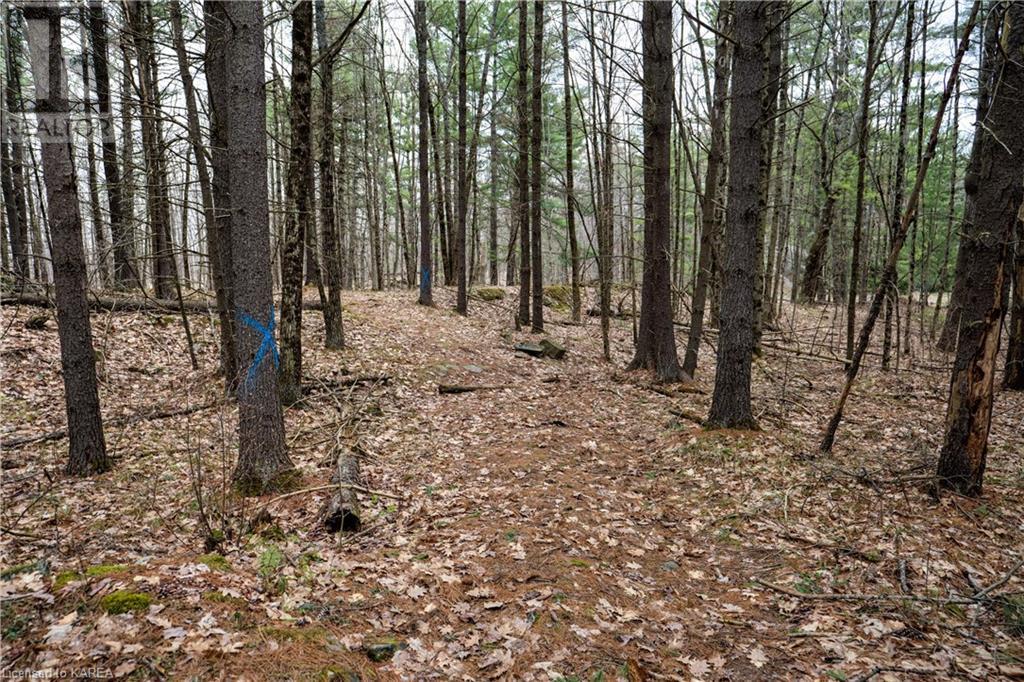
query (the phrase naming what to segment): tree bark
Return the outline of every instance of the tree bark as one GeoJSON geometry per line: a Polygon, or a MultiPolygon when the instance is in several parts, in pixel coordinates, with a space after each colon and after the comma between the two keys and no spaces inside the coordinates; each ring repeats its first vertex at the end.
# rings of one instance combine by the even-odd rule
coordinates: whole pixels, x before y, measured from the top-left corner
{"type": "Polygon", "coordinates": [[[518,324],[525,325],[530,323],[530,301],[532,281],[531,272],[532,259],[531,252],[532,237],[530,229],[529,160],[530,128],[530,119],[528,113],[528,50],[527,46],[529,2],[521,2],[518,7],[519,14],[517,51],[516,138],[518,155],[515,172],[515,186],[517,198],[515,215],[517,216],[520,245],[520,286],[518,316],[518,324]]]}
{"type": "Polygon", "coordinates": [[[457,0],[458,68],[458,95],[457,113],[458,137],[456,158],[457,170],[457,217],[454,254],[455,274],[457,288],[456,311],[465,316],[468,310],[466,260],[466,241],[468,196],[469,190],[467,174],[467,49],[466,0],[457,0]]]}
{"type": "Polygon", "coordinates": [[[113,285],[123,288],[128,286],[132,277],[130,235],[126,227],[123,206],[123,191],[119,166],[117,160],[117,147],[111,108],[107,28],[103,3],[99,0],[89,0],[89,25],[95,75],[95,86],[101,135],[101,154],[106,187],[111,239],[113,252],[113,285]]]}
{"type": "Polygon", "coordinates": [[[705,175],[704,190],[701,199],[701,230],[698,269],[691,305],[691,322],[682,370],[692,378],[696,371],[703,327],[708,290],[713,277],[714,247],[721,232],[724,213],[720,188],[725,171],[726,131],[726,110],[730,76],[731,52],[730,42],[724,38],[730,33],[730,21],[733,11],[733,3],[727,0],[718,6],[718,32],[714,61],[714,92],[711,102],[710,116],[711,138],[705,175]]]}
{"type": "Polygon", "coordinates": [[[419,212],[419,259],[420,275],[418,304],[429,306],[433,306],[432,289],[433,282],[432,239],[430,220],[429,137],[429,114],[430,108],[429,87],[427,77],[427,51],[426,0],[415,0],[415,24],[417,55],[418,136],[419,212]]]}
{"type": "Polygon", "coordinates": [[[58,2],[28,4],[22,9],[27,22],[33,79],[36,85],[36,109],[42,119],[38,128],[51,231],[53,264],[57,306],[57,317],[69,439],[69,456],[66,472],[71,475],[88,475],[106,471],[110,466],[105,447],[95,366],[95,359],[86,294],[86,271],[80,215],[70,141],[61,131],[70,130],[67,79],[62,53],[61,16],[58,2]]]}
{"type": "Polygon", "coordinates": [[[15,119],[16,113],[22,111],[22,100],[20,70],[20,40],[17,34],[16,17],[11,4],[4,7],[5,21],[5,65],[6,77],[4,87],[6,109],[2,145],[3,152],[0,167],[2,171],[2,183],[13,269],[15,277],[19,278],[22,284],[29,279],[29,252],[28,219],[23,167],[24,147],[23,142],[24,130],[13,130],[16,121],[23,122],[22,115],[15,119]]]}
{"type": "Polygon", "coordinates": [[[720,329],[715,387],[708,421],[715,426],[729,428],[756,428],[750,398],[751,364],[754,347],[754,293],[756,264],[756,237],[763,209],[759,184],[761,158],[764,152],[761,90],[764,86],[767,56],[761,42],[767,33],[770,5],[740,2],[735,5],[735,45],[733,58],[730,124],[730,169],[723,268],[725,277],[721,304],[720,329]]]}
{"type": "Polygon", "coordinates": [[[304,247],[312,216],[309,191],[312,172],[311,137],[311,74],[313,21],[312,1],[302,0],[295,5],[292,15],[292,60],[291,99],[289,111],[290,145],[286,197],[287,208],[282,259],[282,292],[280,342],[280,396],[285,405],[291,404],[301,399],[302,363],[301,350],[303,271],[304,247]]]}
{"type": "Polygon", "coordinates": [[[964,232],[960,248],[968,251],[963,273],[965,289],[945,427],[945,434],[937,471],[940,486],[971,497],[981,494],[991,420],[995,367],[1006,304],[1009,246],[1020,229],[1022,202],[1024,198],[1024,139],[1018,134],[1024,127],[1024,110],[1020,106],[1019,93],[1024,91],[1024,64],[1020,59],[1024,45],[1024,4],[1001,2],[993,5],[987,22],[998,27],[998,49],[992,56],[993,68],[985,74],[992,79],[988,92],[992,95],[976,133],[972,155],[978,161],[975,175],[965,180],[965,192],[974,195],[975,216],[964,232]]]}
{"type": "MultiPolygon", "coordinates": [[[[169,7],[173,37],[185,98],[189,138],[195,159],[203,207],[207,245],[220,325],[220,365],[229,392],[234,389],[237,372],[235,356],[234,332],[231,321],[232,317],[225,277],[226,264],[222,255],[217,213],[206,155],[206,147],[203,142],[194,86],[185,45],[180,4],[179,0],[171,0],[169,7]]],[[[223,78],[223,74],[213,74],[215,70],[223,68],[218,57],[207,62],[207,74],[208,88],[218,84],[218,77],[223,78]]],[[[216,128],[218,122],[212,121],[211,129],[216,128]]]]}
{"type": "Polygon", "coordinates": [[[143,146],[147,175],[147,212],[149,220],[153,268],[152,274],[155,294],[159,298],[173,298],[176,273],[170,234],[170,219],[165,146],[163,140],[156,73],[155,41],[151,7],[148,3],[131,0],[126,4],[134,39],[138,64],[140,100],[142,118],[143,146]]]}
{"type": "Polygon", "coordinates": [[[543,257],[541,224],[543,179],[542,172],[542,114],[543,68],[544,0],[534,0],[534,22],[532,80],[531,165],[531,213],[530,222],[532,297],[531,331],[537,333],[544,332],[543,301],[543,257]]]}
{"type": "Polygon", "coordinates": [[[688,379],[679,364],[675,342],[672,307],[670,253],[671,216],[670,173],[671,157],[672,101],[674,85],[674,71],[672,53],[672,3],[647,2],[643,4],[641,29],[643,46],[644,232],[643,275],[640,320],[635,354],[629,369],[652,369],[658,382],[673,382],[688,379]]]}
{"type": "Polygon", "coordinates": [[[321,190],[320,205],[320,228],[324,267],[323,288],[327,289],[324,298],[325,345],[326,349],[340,349],[345,347],[342,307],[340,293],[343,282],[339,232],[337,227],[334,150],[335,146],[334,127],[334,58],[324,53],[327,48],[326,23],[324,0],[316,0],[316,28],[319,54],[323,60],[320,64],[321,100],[321,124],[319,162],[321,190]]]}
{"type": "Polygon", "coordinates": [[[864,219],[865,185],[866,169],[867,165],[871,86],[875,69],[875,56],[879,9],[877,0],[869,0],[869,32],[864,79],[862,87],[857,137],[857,170],[855,210],[851,252],[850,278],[847,290],[846,359],[852,358],[855,338],[857,287],[861,264],[861,245],[864,219]]]}
{"type": "Polygon", "coordinates": [[[574,163],[574,152],[572,110],[572,90],[570,74],[568,11],[566,0],[561,1],[563,81],[564,95],[566,160],[565,179],[566,227],[569,245],[571,274],[570,282],[571,288],[571,310],[572,320],[577,322],[581,320],[580,259],[575,220],[574,163]]]}
{"type": "Polygon", "coordinates": [[[243,0],[217,3],[223,24],[215,29],[217,34],[229,38],[222,43],[228,80],[226,122],[231,224],[236,340],[239,367],[246,371],[238,392],[239,412],[239,458],[232,476],[236,486],[245,493],[261,493],[287,484],[291,478],[292,464],[285,451],[283,420],[278,388],[273,330],[274,318],[269,235],[266,142],[266,97],[264,73],[264,48],[262,4],[243,0]]]}

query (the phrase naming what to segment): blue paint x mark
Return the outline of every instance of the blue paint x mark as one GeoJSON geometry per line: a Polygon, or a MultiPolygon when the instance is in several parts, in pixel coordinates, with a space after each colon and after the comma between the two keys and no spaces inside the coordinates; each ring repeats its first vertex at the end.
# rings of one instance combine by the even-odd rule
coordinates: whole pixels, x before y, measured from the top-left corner
{"type": "Polygon", "coordinates": [[[239,310],[238,316],[242,323],[254,329],[262,335],[261,343],[247,373],[246,385],[250,386],[255,378],[257,370],[269,350],[271,354],[275,368],[279,367],[279,357],[273,334],[275,328],[274,311],[273,304],[270,305],[268,324],[265,326],[243,311],[239,310]]]}

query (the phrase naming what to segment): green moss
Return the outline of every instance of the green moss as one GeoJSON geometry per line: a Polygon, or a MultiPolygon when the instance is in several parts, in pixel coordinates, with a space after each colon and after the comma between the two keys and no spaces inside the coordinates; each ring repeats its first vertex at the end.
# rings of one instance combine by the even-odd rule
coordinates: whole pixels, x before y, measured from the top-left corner
{"type": "Polygon", "coordinates": [[[108,613],[113,615],[131,612],[138,612],[147,610],[153,601],[151,595],[125,590],[118,590],[101,598],[100,603],[100,607],[108,613]]]}
{"type": "Polygon", "coordinates": [[[359,674],[349,669],[334,665],[325,668],[319,672],[316,679],[326,682],[330,681],[353,682],[358,682],[362,679],[359,674]]]}
{"type": "Polygon", "coordinates": [[[247,601],[244,599],[227,595],[219,591],[214,590],[203,593],[202,598],[203,600],[215,603],[225,604],[237,608],[242,608],[247,606],[247,601]]]}
{"type": "Polygon", "coordinates": [[[568,308],[571,304],[571,286],[564,284],[556,284],[543,287],[544,303],[550,307],[559,308],[568,308]]]}
{"type": "Polygon", "coordinates": [[[34,572],[42,572],[45,576],[49,571],[49,564],[45,559],[36,561],[19,564],[0,571],[0,580],[6,580],[23,573],[34,572]]]}
{"type": "Polygon", "coordinates": [[[78,572],[74,571],[62,571],[57,573],[54,579],[53,585],[53,589],[58,590],[67,585],[68,583],[82,579],[82,575],[78,572]]]}
{"type": "Polygon", "coordinates": [[[484,301],[490,301],[501,300],[505,298],[506,294],[504,289],[497,287],[476,287],[472,292],[474,297],[484,301]]]}
{"type": "Polygon", "coordinates": [[[88,567],[85,572],[85,576],[90,578],[99,577],[106,577],[113,574],[122,573],[131,569],[132,565],[122,564],[102,564],[88,567]]]}
{"type": "Polygon", "coordinates": [[[201,555],[198,559],[198,562],[205,565],[211,569],[217,571],[226,572],[231,571],[231,565],[223,556],[215,552],[201,555]]]}

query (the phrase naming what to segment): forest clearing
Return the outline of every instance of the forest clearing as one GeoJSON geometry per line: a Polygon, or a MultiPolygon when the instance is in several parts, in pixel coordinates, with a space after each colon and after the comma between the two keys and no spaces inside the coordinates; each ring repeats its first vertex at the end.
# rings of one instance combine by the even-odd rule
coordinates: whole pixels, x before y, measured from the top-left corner
{"type": "Polygon", "coordinates": [[[0,237],[0,670],[5,678],[328,680],[512,679],[550,681],[1024,679],[1024,3],[992,0],[629,1],[301,0],[22,0],[4,3],[0,237]]]}

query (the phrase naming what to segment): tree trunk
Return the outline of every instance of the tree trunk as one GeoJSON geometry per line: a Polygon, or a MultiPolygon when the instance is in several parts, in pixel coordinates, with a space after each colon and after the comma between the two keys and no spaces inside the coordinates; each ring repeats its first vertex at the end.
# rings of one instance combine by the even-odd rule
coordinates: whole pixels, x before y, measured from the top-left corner
{"type": "Polygon", "coordinates": [[[732,428],[755,428],[756,424],[752,411],[750,389],[752,356],[754,348],[754,293],[756,265],[756,237],[763,207],[760,203],[759,181],[761,157],[764,152],[761,91],[764,86],[767,56],[761,42],[768,29],[770,5],[740,2],[735,5],[735,45],[733,58],[730,133],[729,183],[723,268],[725,277],[722,297],[716,377],[709,422],[719,427],[732,428]]]}
{"type": "MultiPolygon", "coordinates": [[[[189,138],[196,164],[206,229],[206,241],[220,324],[220,364],[229,392],[236,386],[237,369],[230,301],[225,273],[227,264],[221,252],[223,239],[219,233],[219,223],[206,155],[206,147],[203,142],[194,86],[185,45],[180,4],[179,0],[172,0],[169,7],[173,37],[185,98],[189,138]]],[[[208,86],[212,93],[213,85],[222,85],[223,75],[223,58],[214,55],[218,48],[212,49],[207,36],[209,58],[205,67],[208,86]]],[[[211,146],[215,147],[213,152],[214,158],[224,154],[224,150],[217,150],[213,133],[219,126],[217,118],[219,112],[215,111],[211,117],[211,146]]],[[[211,94],[211,104],[215,98],[211,94]]]]}
{"type": "Polygon", "coordinates": [[[726,113],[731,61],[731,46],[725,36],[729,35],[733,6],[733,2],[727,1],[719,5],[718,26],[714,63],[714,89],[710,113],[711,143],[709,148],[703,193],[701,199],[701,229],[698,268],[691,305],[691,320],[686,351],[682,370],[692,378],[696,371],[703,327],[708,290],[714,277],[714,251],[721,232],[724,213],[720,189],[725,172],[726,130],[726,113]]]}
{"type": "Polygon", "coordinates": [[[214,28],[214,36],[229,38],[222,41],[225,65],[229,79],[227,91],[227,141],[231,204],[231,229],[238,364],[246,373],[239,390],[239,457],[232,476],[241,492],[258,494],[285,485],[291,478],[292,464],[285,450],[284,431],[276,368],[277,356],[273,335],[274,329],[267,179],[263,17],[261,4],[242,0],[218,3],[219,25],[214,28]]]}
{"type": "Polygon", "coordinates": [[[4,86],[6,107],[2,145],[3,153],[0,166],[9,237],[14,275],[23,283],[29,279],[29,251],[28,220],[23,165],[24,150],[23,139],[25,129],[23,116],[15,113],[23,111],[20,70],[20,39],[17,33],[16,16],[12,5],[4,7],[6,36],[5,47],[5,65],[6,77],[4,86]],[[15,125],[21,125],[21,130],[13,129],[15,125]]]}
{"type": "Polygon", "coordinates": [[[1013,281],[1007,353],[1003,384],[1005,388],[1015,390],[1024,390],[1024,215],[1018,215],[1013,263],[1013,281]]]}
{"type": "Polygon", "coordinates": [[[342,349],[345,344],[340,291],[343,283],[341,256],[337,225],[335,188],[334,133],[334,58],[325,54],[327,47],[326,22],[324,0],[316,0],[316,28],[319,54],[323,60],[320,65],[321,96],[322,100],[319,163],[321,190],[320,219],[321,246],[323,251],[325,295],[324,299],[325,345],[326,349],[342,349]]]}
{"type": "Polygon", "coordinates": [[[564,93],[566,162],[565,175],[566,227],[569,245],[571,274],[571,310],[572,320],[578,322],[581,318],[580,263],[579,249],[576,231],[575,218],[573,132],[572,117],[572,90],[570,72],[568,13],[566,0],[561,0],[563,83],[564,93]]]}
{"type": "Polygon", "coordinates": [[[542,173],[542,112],[543,68],[544,0],[534,0],[534,22],[532,80],[531,164],[531,218],[530,216],[532,297],[531,331],[537,333],[544,332],[543,305],[543,256],[541,223],[543,178],[542,173]]]}
{"type": "Polygon", "coordinates": [[[996,3],[987,22],[999,28],[998,49],[991,56],[993,67],[984,74],[992,80],[988,91],[991,95],[982,119],[986,124],[977,128],[972,159],[977,159],[976,174],[965,181],[965,191],[974,196],[974,220],[963,232],[961,248],[968,251],[963,273],[965,289],[945,426],[945,435],[937,470],[940,487],[949,488],[963,495],[976,496],[981,493],[990,429],[996,359],[1006,305],[1008,248],[1020,228],[1022,202],[1024,198],[1024,139],[1018,134],[1024,126],[1024,113],[1017,95],[1024,90],[1024,67],[1019,58],[1024,48],[1024,3],[996,3]]]}
{"type": "Polygon", "coordinates": [[[427,52],[426,0],[415,0],[415,22],[417,58],[418,134],[419,211],[419,257],[420,275],[418,304],[433,306],[432,289],[433,284],[432,241],[430,218],[430,190],[428,145],[429,147],[429,114],[430,108],[429,87],[427,77],[427,52]]]}
{"type": "Polygon", "coordinates": [[[673,382],[688,379],[679,364],[676,350],[672,310],[670,252],[671,218],[670,176],[671,158],[672,100],[674,85],[674,71],[672,53],[672,3],[643,3],[641,31],[643,44],[644,228],[643,278],[639,329],[635,354],[629,369],[652,369],[659,382],[673,382]]]}
{"type": "Polygon", "coordinates": [[[516,132],[517,150],[518,154],[515,172],[515,187],[518,198],[515,213],[517,217],[520,246],[519,258],[520,282],[518,321],[520,325],[530,324],[530,304],[532,280],[531,273],[532,258],[531,253],[532,236],[530,229],[529,163],[530,121],[528,113],[528,50],[527,46],[529,2],[521,2],[518,7],[519,12],[517,53],[516,132]]]}
{"type": "Polygon", "coordinates": [[[101,154],[107,193],[110,230],[113,253],[113,285],[126,288],[131,279],[131,251],[129,247],[129,234],[126,228],[123,207],[123,191],[117,159],[117,147],[111,107],[106,19],[103,4],[100,0],[89,0],[89,24],[95,76],[95,85],[101,136],[101,154]]]}
{"type": "MultiPolygon", "coordinates": [[[[888,233],[890,246],[893,241],[903,214],[903,198],[907,140],[907,115],[911,77],[911,62],[913,43],[914,9],[915,1],[910,0],[907,13],[902,70],[901,96],[897,127],[898,144],[896,158],[896,168],[894,176],[893,205],[888,233]]],[[[895,276],[886,283],[885,314],[885,329],[883,338],[882,361],[882,369],[889,369],[891,363],[893,306],[898,304],[898,291],[895,276]]]]}
{"type": "Polygon", "coordinates": [[[70,140],[58,131],[68,130],[70,110],[66,88],[67,80],[62,53],[61,12],[57,2],[30,4],[22,7],[27,22],[33,79],[36,85],[36,110],[40,118],[38,129],[51,230],[53,265],[57,304],[57,317],[69,439],[69,456],[66,472],[71,475],[88,475],[103,472],[111,467],[105,448],[95,366],[95,360],[86,294],[86,269],[82,238],[82,223],[78,202],[70,140]]]}
{"type": "Polygon", "coordinates": [[[90,216],[93,230],[98,281],[102,289],[111,281],[108,265],[109,247],[103,223],[97,175],[91,96],[91,63],[86,32],[87,16],[84,8],[80,12],[81,28],[81,71],[83,87],[83,111],[85,119],[84,139],[87,161],[87,185],[89,197],[90,216]]]}
{"type": "Polygon", "coordinates": [[[467,213],[469,188],[467,174],[467,51],[466,0],[458,0],[457,5],[458,71],[458,138],[456,158],[457,169],[457,218],[454,255],[457,290],[456,309],[458,313],[465,315],[468,309],[467,291],[466,250],[467,213]]]}
{"type": "MultiPolygon", "coordinates": [[[[861,104],[857,136],[858,152],[855,210],[851,252],[850,278],[848,286],[846,355],[847,360],[852,358],[855,339],[857,284],[861,263],[860,253],[864,218],[865,182],[867,162],[871,89],[871,85],[875,69],[875,56],[879,9],[877,0],[869,0],[870,23],[865,71],[861,96],[861,104]]],[[[896,182],[902,182],[899,177],[896,182]]]]}
{"type": "MultiPolygon", "coordinates": [[[[753,335],[754,352],[759,354],[762,332],[762,319],[764,315],[765,274],[764,241],[768,225],[768,213],[767,209],[773,169],[772,164],[775,140],[775,122],[778,109],[778,99],[782,74],[782,54],[785,49],[781,31],[786,8],[782,2],[771,2],[766,8],[769,31],[766,41],[767,58],[765,66],[764,87],[761,92],[764,127],[762,138],[763,150],[760,161],[759,189],[761,210],[755,245],[756,275],[754,289],[753,335]]],[[[776,168],[774,172],[779,173],[781,169],[776,168]]]]}
{"type": "Polygon", "coordinates": [[[149,3],[133,0],[127,4],[135,43],[138,65],[144,153],[147,173],[147,210],[150,226],[154,290],[158,298],[173,298],[176,270],[170,234],[170,219],[165,146],[163,141],[159,97],[156,80],[156,64],[153,20],[149,3]]]}
{"type": "Polygon", "coordinates": [[[880,284],[875,292],[865,321],[860,331],[857,346],[850,361],[845,383],[819,448],[823,452],[830,452],[834,444],[835,436],[854,383],[867,348],[884,299],[888,293],[888,282],[894,281],[899,255],[905,243],[910,221],[918,208],[923,186],[938,140],[939,127],[952,92],[953,84],[958,77],[963,58],[970,42],[970,36],[981,8],[981,0],[975,0],[972,10],[952,63],[947,81],[938,105],[938,109],[916,179],[898,228],[893,238],[880,280],[880,284]]]}
{"type": "Polygon", "coordinates": [[[310,179],[312,174],[311,135],[311,72],[313,17],[311,0],[303,0],[296,4],[292,16],[292,62],[291,99],[289,111],[290,145],[287,182],[285,232],[282,256],[282,292],[280,342],[280,396],[285,405],[291,404],[301,399],[302,364],[301,349],[303,274],[303,260],[306,231],[311,229],[310,179]]]}

